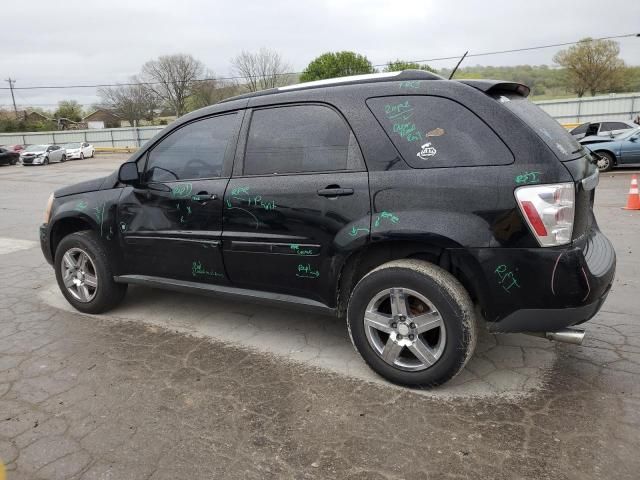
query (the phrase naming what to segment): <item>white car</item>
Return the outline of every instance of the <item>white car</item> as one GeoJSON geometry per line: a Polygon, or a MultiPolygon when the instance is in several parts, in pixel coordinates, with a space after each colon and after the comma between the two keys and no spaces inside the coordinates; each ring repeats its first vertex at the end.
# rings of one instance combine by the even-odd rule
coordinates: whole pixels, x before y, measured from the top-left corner
{"type": "Polygon", "coordinates": [[[622,120],[611,120],[609,121],[599,121],[587,122],[579,125],[570,131],[570,132],[577,141],[586,137],[608,137],[612,138],[616,135],[638,128],[638,125],[632,121],[622,120]]]}
{"type": "Polygon", "coordinates": [[[83,142],[79,142],[75,143],[68,143],[63,146],[66,150],[66,159],[77,159],[92,158],[95,153],[95,147],[89,143],[83,142]]]}
{"type": "Polygon", "coordinates": [[[20,160],[23,166],[30,165],[47,165],[51,162],[64,162],[67,158],[65,149],[57,145],[48,145],[30,145],[21,152],[20,156],[20,160]]]}

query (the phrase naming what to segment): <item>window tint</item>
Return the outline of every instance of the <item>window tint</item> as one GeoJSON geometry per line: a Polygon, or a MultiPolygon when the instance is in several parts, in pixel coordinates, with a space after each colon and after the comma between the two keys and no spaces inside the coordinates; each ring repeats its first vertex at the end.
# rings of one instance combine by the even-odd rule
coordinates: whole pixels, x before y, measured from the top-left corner
{"type": "Polygon", "coordinates": [[[217,177],[221,175],[222,167],[225,157],[235,146],[235,136],[237,128],[237,113],[209,118],[191,123],[175,131],[165,138],[150,151],[144,180],[157,182],[190,179],[217,177]]]}
{"type": "Polygon", "coordinates": [[[571,130],[571,134],[575,135],[580,134],[586,133],[588,128],[590,124],[588,123],[584,123],[580,125],[571,130]]]}
{"type": "Polygon", "coordinates": [[[347,124],[337,113],[328,107],[317,105],[298,105],[257,110],[253,112],[248,136],[244,162],[244,174],[249,175],[294,173],[345,170],[352,167],[348,162],[351,151],[358,148],[347,124]]]}
{"type": "MultiPolygon", "coordinates": [[[[515,93],[508,92],[499,95],[496,99],[519,118],[531,127],[555,154],[562,161],[574,159],[583,154],[583,148],[573,136],[554,119],[539,107],[523,97],[515,93]]],[[[596,133],[599,123],[590,123],[587,130],[586,135],[588,136],[596,133]]]]}
{"type": "Polygon", "coordinates": [[[490,128],[472,112],[454,101],[438,97],[424,96],[399,96],[369,99],[367,103],[405,160],[414,168],[427,168],[507,164],[512,162],[513,158],[509,150],[490,128]]]}
{"type": "Polygon", "coordinates": [[[602,125],[601,131],[608,131],[624,129],[628,129],[631,128],[627,125],[623,123],[619,122],[603,122],[602,125]]]}

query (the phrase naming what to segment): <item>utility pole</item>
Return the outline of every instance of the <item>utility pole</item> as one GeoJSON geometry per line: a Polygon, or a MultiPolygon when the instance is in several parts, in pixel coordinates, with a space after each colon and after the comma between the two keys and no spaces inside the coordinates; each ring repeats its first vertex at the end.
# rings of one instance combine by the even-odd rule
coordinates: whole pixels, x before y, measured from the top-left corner
{"type": "Polygon", "coordinates": [[[16,105],[15,100],[13,89],[13,85],[16,81],[13,79],[9,78],[5,80],[9,83],[9,86],[11,93],[14,111],[15,112],[16,120],[18,119],[18,113],[16,105]]]}

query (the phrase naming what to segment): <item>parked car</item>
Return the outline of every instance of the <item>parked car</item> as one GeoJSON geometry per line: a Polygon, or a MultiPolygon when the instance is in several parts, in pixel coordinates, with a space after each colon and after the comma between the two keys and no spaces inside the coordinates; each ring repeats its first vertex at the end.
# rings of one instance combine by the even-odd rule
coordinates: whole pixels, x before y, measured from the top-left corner
{"type": "Polygon", "coordinates": [[[584,330],[566,328],[589,320],[601,307],[614,280],[615,254],[612,245],[599,230],[591,208],[599,173],[590,154],[552,118],[526,99],[530,89],[517,83],[491,80],[448,81],[428,72],[412,70],[305,83],[243,95],[185,115],[160,132],[111,175],[57,190],[50,197],[39,236],[44,257],[53,265],[61,293],[80,312],[99,313],[115,307],[124,297],[129,283],[306,309],[345,318],[354,345],[373,370],[398,384],[432,386],[445,382],[458,374],[473,353],[480,326],[475,312],[480,312],[493,332],[529,332],[564,341],[582,342],[584,330]]]}
{"type": "Polygon", "coordinates": [[[94,157],[95,151],[94,146],[86,142],[77,142],[73,143],[69,143],[62,146],[66,149],[66,159],[79,159],[90,158],[94,157]]]}
{"type": "Polygon", "coordinates": [[[2,145],[1,147],[13,152],[21,152],[23,149],[24,151],[24,146],[19,144],[15,144],[17,145],[2,145]]]}
{"type": "Polygon", "coordinates": [[[66,159],[66,150],[58,145],[30,145],[21,152],[20,159],[23,165],[46,165],[52,162],[64,162],[66,159]]]}
{"type": "Polygon", "coordinates": [[[639,127],[633,121],[619,120],[612,120],[608,121],[588,122],[579,125],[569,132],[577,139],[594,136],[601,137],[605,136],[610,137],[639,127]]]}
{"type": "Polygon", "coordinates": [[[11,150],[5,147],[0,147],[0,165],[15,165],[19,159],[20,155],[19,153],[11,150]]]}
{"type": "Polygon", "coordinates": [[[635,129],[618,135],[612,139],[608,138],[595,139],[593,136],[579,141],[596,155],[598,168],[602,172],[608,171],[617,166],[640,166],[640,128],[635,129]]]}

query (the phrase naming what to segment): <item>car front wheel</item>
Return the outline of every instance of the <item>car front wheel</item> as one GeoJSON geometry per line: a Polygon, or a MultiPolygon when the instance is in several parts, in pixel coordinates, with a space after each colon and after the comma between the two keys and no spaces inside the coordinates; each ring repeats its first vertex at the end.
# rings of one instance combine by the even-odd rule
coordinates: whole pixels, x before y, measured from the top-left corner
{"type": "Polygon", "coordinates": [[[605,172],[610,171],[615,163],[615,158],[610,153],[606,152],[596,152],[597,158],[596,164],[600,172],[605,172]]]}
{"type": "Polygon", "coordinates": [[[459,281],[448,272],[437,266],[421,260],[406,259],[389,262],[371,271],[360,280],[352,292],[347,311],[347,322],[352,342],[367,364],[377,373],[394,383],[410,386],[432,387],[447,382],[460,372],[474,351],[478,333],[473,305],[469,295],[459,281]]]}
{"type": "Polygon", "coordinates": [[[56,250],[54,266],[59,287],[64,296],[73,307],[82,312],[95,314],[104,312],[117,306],[126,295],[127,285],[114,282],[112,268],[107,251],[101,243],[99,238],[93,231],[81,231],[67,236],[61,241],[56,250]]]}

